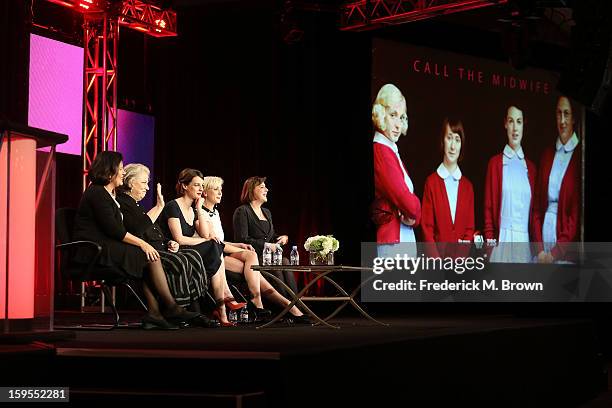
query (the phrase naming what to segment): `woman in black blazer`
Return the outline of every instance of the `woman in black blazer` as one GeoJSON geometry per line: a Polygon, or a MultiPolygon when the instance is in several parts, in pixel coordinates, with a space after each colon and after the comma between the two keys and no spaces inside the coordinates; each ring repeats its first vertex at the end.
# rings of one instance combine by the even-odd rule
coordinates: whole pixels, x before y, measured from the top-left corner
{"type": "MultiPolygon", "coordinates": [[[[265,184],[266,177],[250,177],[244,183],[241,195],[241,199],[242,205],[236,209],[233,215],[234,240],[252,245],[258,255],[260,263],[262,263],[262,256],[265,243],[271,243],[273,252],[279,246],[287,244],[288,240],[288,235],[277,235],[274,229],[271,213],[267,208],[261,206],[267,202],[267,196],[268,190],[265,184]]],[[[275,273],[278,278],[282,280],[295,292],[297,292],[297,287],[295,278],[292,272],[280,271],[275,273]]],[[[279,287],[274,282],[272,283],[280,293],[287,297],[288,295],[284,289],[279,287]]]]}
{"type": "MultiPolygon", "coordinates": [[[[122,185],[124,173],[121,153],[104,151],[98,153],[91,166],[88,176],[91,182],[83,194],[75,217],[74,240],[88,240],[96,242],[102,246],[102,252],[97,264],[102,267],[107,266],[117,270],[124,276],[131,279],[143,279],[144,292],[148,306],[148,312],[142,320],[143,328],[177,329],[173,323],[190,321],[200,314],[186,311],[176,303],[170,292],[159,254],[150,244],[126,231],[115,192],[116,188],[122,185]],[[163,302],[165,309],[162,316],[156,296],[163,302]],[[148,273],[144,273],[145,268],[148,273]]],[[[77,252],[74,257],[75,262],[88,263],[90,253],[77,252]]]]}

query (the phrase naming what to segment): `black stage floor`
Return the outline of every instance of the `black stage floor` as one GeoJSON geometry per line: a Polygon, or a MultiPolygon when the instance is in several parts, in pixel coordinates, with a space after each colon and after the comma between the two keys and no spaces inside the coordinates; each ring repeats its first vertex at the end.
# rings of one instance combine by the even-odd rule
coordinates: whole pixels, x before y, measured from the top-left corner
{"type": "MultiPolygon", "coordinates": [[[[24,353],[3,353],[0,358],[15,367],[9,375],[12,385],[39,384],[70,386],[72,401],[166,401],[206,402],[207,406],[361,406],[367,401],[377,401],[377,406],[396,404],[418,406],[438,406],[442,404],[505,407],[579,406],[608,387],[605,367],[592,323],[581,319],[532,319],[507,316],[398,316],[380,319],[391,325],[383,327],[357,317],[334,320],[343,328],[337,330],[321,327],[279,325],[257,331],[253,326],[212,329],[190,328],[177,331],[145,331],[138,329],[117,329],[109,331],[76,331],[73,338],[55,341],[49,347],[36,342],[39,358],[24,353]]],[[[8,371],[4,372],[2,384],[7,384],[8,371]]]]}

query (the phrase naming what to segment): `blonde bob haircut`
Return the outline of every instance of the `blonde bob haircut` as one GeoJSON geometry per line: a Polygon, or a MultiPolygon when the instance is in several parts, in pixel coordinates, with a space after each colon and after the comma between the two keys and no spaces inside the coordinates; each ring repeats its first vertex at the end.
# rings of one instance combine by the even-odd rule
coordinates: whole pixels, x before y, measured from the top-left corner
{"type": "Polygon", "coordinates": [[[216,189],[222,186],[223,182],[224,182],[222,178],[213,176],[207,176],[203,178],[203,180],[202,187],[204,191],[210,189],[216,189]]]}
{"type": "Polygon", "coordinates": [[[147,177],[150,175],[150,171],[147,166],[139,163],[131,163],[124,167],[124,182],[122,186],[119,186],[119,191],[125,192],[129,191],[132,187],[132,183],[134,179],[141,174],[145,174],[147,177]]]}
{"type": "MultiPolygon", "coordinates": [[[[372,110],[372,119],[374,127],[381,132],[385,132],[385,121],[386,111],[394,104],[400,102],[406,105],[406,102],[404,97],[400,90],[393,84],[385,84],[380,89],[375,100],[372,110]]],[[[402,118],[401,134],[405,135],[408,129],[408,121],[407,116],[402,118]]]]}

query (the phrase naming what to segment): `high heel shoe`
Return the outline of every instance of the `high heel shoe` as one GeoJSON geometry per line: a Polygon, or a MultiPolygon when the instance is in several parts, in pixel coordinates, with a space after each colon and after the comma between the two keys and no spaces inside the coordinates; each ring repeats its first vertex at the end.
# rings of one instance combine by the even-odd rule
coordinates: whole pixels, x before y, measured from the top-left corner
{"type": "Polygon", "coordinates": [[[312,320],[306,315],[304,314],[299,316],[291,315],[288,319],[287,317],[287,322],[290,324],[312,324],[312,320]]]}
{"type": "Polygon", "coordinates": [[[221,314],[219,311],[219,309],[215,309],[213,312],[213,318],[214,318],[219,321],[220,326],[225,327],[235,327],[236,325],[237,324],[229,321],[226,321],[224,323],[221,319],[221,314]]]}
{"type": "Polygon", "coordinates": [[[255,308],[255,319],[257,322],[266,321],[270,319],[272,315],[272,314],[271,310],[263,308],[255,308]]]}
{"type": "Polygon", "coordinates": [[[169,322],[162,317],[160,318],[156,318],[149,314],[146,314],[141,321],[142,326],[141,327],[145,330],[150,330],[154,329],[163,330],[178,330],[179,327],[169,322]]]}
{"type": "Polygon", "coordinates": [[[219,321],[210,319],[204,315],[201,315],[196,318],[190,321],[189,324],[191,326],[196,326],[206,328],[215,328],[220,327],[220,325],[219,321]]]}
{"type": "Polygon", "coordinates": [[[222,301],[225,305],[227,307],[233,310],[238,310],[244,308],[247,304],[244,302],[236,302],[235,298],[231,297],[227,297],[222,300],[222,301]]]}

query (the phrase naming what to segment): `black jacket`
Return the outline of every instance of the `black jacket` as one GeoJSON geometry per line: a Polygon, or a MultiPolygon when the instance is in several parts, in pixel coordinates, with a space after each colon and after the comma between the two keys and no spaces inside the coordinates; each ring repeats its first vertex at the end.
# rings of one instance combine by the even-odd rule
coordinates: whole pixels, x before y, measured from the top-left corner
{"type": "Polygon", "coordinates": [[[275,243],[278,237],[274,230],[271,213],[268,209],[262,207],[262,211],[268,223],[262,222],[255,213],[250,204],[244,204],[236,209],[233,215],[233,219],[234,241],[240,243],[246,243],[253,246],[259,258],[261,258],[265,242],[271,242],[275,243]]]}
{"type": "Polygon", "coordinates": [[[108,241],[122,241],[127,232],[123,224],[121,212],[113,199],[103,186],[91,184],[84,192],[78,208],[75,220],[73,236],[75,240],[89,240],[101,243],[108,241]]]}

